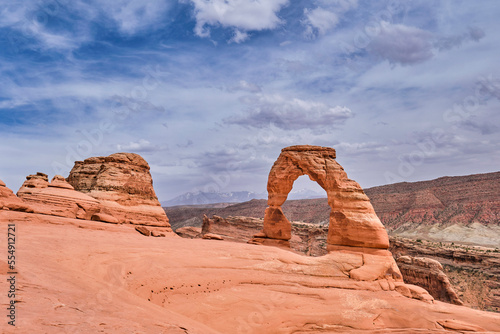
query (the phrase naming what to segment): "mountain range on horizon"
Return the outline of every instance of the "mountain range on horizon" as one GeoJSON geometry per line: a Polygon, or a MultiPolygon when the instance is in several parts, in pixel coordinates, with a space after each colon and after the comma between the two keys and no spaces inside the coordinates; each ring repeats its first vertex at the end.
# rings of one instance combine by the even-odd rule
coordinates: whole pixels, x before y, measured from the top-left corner
{"type": "MultiPolygon", "coordinates": [[[[162,201],[161,203],[162,207],[167,207],[183,205],[200,205],[222,203],[239,203],[249,201],[253,199],[267,199],[267,192],[258,193],[246,191],[226,192],[206,192],[199,191],[195,192],[189,192],[185,193],[167,201],[162,201]]],[[[326,193],[320,193],[310,189],[302,188],[303,189],[294,190],[290,193],[288,198],[293,200],[302,199],[326,198],[326,193]]]]}
{"type": "MultiPolygon", "coordinates": [[[[500,187],[500,171],[497,172],[462,176],[442,177],[432,180],[413,182],[403,182],[364,189],[380,219],[390,234],[404,237],[419,238],[431,240],[463,242],[482,245],[497,245],[500,234],[500,197],[498,191],[500,187]]],[[[205,213],[207,216],[216,215],[223,217],[232,216],[244,216],[262,218],[267,205],[267,200],[254,199],[249,201],[218,206],[206,205],[164,208],[174,229],[183,226],[201,226],[201,219],[205,213]]],[[[289,221],[299,221],[323,225],[328,223],[331,210],[325,198],[294,200],[290,197],[283,205],[283,210],[289,221]]]]}
{"type": "MultiPolygon", "coordinates": [[[[201,192],[203,191],[188,192],[184,193],[169,200],[160,202],[163,207],[167,207],[189,205],[200,205],[226,203],[241,203],[253,200],[254,199],[267,199],[267,192],[259,192],[261,193],[247,191],[241,190],[243,191],[225,192],[201,192]]],[[[377,191],[376,189],[387,187],[396,187],[399,189],[403,188],[407,185],[420,184],[424,185],[429,182],[437,182],[457,178],[463,178],[500,173],[500,171],[496,172],[472,174],[460,176],[444,176],[429,180],[424,180],[408,182],[401,182],[376,186],[363,189],[366,191],[371,192],[377,191]]],[[[288,195],[288,200],[314,199],[326,198],[326,193],[304,188],[293,190],[288,195]]]]}

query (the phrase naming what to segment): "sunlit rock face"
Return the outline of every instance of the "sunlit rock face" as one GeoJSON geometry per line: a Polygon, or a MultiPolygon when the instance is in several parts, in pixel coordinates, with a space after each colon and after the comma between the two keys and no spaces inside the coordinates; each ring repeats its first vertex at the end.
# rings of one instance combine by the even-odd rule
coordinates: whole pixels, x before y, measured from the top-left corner
{"type": "Polygon", "coordinates": [[[268,207],[265,214],[263,232],[268,239],[290,240],[291,236],[290,223],[283,213],[281,206],[286,200],[295,180],[302,175],[308,175],[310,179],[316,182],[326,191],[329,205],[331,209],[327,242],[332,249],[338,246],[387,249],[389,245],[388,235],[376,214],[369,200],[358,183],[348,178],[343,168],[336,160],[336,153],[333,148],[307,145],[285,147],[270,170],[267,188],[268,192],[268,207]]]}
{"type": "Polygon", "coordinates": [[[49,183],[47,174],[40,173],[27,176],[25,181],[17,193],[18,197],[32,208],[34,212],[47,215],[59,216],[68,218],[89,219],[100,210],[100,205],[99,201],[83,193],[76,191],[62,176],[56,175],[49,183]]]}
{"type": "Polygon", "coordinates": [[[8,210],[26,212],[33,212],[33,209],[29,205],[25,203],[13,193],[11,189],[7,187],[5,183],[0,179],[0,210],[8,210]]]}
{"type": "Polygon", "coordinates": [[[169,221],[156,196],[148,163],[139,155],[132,153],[117,153],[106,157],[94,157],[81,161],[77,161],[71,171],[67,180],[77,191],[84,193],[100,201],[102,206],[101,213],[113,216],[121,223],[127,223],[143,225],[169,227],[169,221]]]}

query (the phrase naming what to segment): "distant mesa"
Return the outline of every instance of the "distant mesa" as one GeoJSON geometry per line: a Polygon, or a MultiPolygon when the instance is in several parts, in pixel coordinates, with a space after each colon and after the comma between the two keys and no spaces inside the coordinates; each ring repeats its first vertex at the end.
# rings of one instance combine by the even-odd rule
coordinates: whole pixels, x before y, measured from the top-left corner
{"type": "MultiPolygon", "coordinates": [[[[332,250],[347,247],[373,248],[386,250],[389,246],[389,239],[386,231],[376,214],[369,200],[358,183],[348,178],[342,166],[335,161],[336,153],[333,148],[307,145],[285,147],[271,169],[267,185],[269,206],[265,211],[263,232],[264,238],[288,241],[291,237],[291,224],[285,216],[281,207],[292,189],[294,181],[301,175],[308,175],[310,179],[318,183],[326,192],[330,209],[329,229],[327,241],[328,248],[332,250]]],[[[259,235],[257,239],[263,237],[259,235]]]]}

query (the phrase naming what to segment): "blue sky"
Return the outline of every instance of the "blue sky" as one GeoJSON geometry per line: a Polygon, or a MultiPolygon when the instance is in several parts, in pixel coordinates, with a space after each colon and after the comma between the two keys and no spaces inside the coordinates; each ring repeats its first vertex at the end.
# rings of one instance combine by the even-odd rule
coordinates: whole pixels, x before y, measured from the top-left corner
{"type": "MultiPolygon", "coordinates": [[[[265,191],[268,172],[283,147],[298,144],[330,146],[337,150],[337,159],[351,177],[366,187],[396,182],[424,180],[447,175],[460,175],[497,171],[500,164],[499,143],[500,70],[497,63],[500,52],[500,5],[495,1],[460,1],[264,0],[192,0],[112,1],[96,0],[0,1],[0,178],[16,192],[26,175],[39,172],[67,176],[75,160],[126,151],[140,154],[150,163],[156,191],[162,201],[189,191],[265,191]]],[[[299,187],[318,188],[301,178],[299,187]]]]}

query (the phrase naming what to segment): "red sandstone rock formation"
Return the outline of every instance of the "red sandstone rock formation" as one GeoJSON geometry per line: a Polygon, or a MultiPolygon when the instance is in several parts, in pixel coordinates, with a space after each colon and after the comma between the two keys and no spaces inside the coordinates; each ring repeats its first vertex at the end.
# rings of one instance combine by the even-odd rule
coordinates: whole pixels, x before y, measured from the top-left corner
{"type": "Polygon", "coordinates": [[[308,257],[279,249],[224,241],[173,239],[164,240],[141,236],[132,226],[121,224],[101,224],[97,222],[1,210],[0,215],[13,213],[28,217],[41,216],[42,222],[28,220],[18,224],[21,233],[15,248],[19,258],[16,286],[20,288],[16,305],[19,317],[15,328],[2,327],[2,333],[124,333],[131,332],[185,334],[245,333],[252,334],[287,333],[428,333],[441,334],[471,331],[500,333],[500,315],[436,301],[431,304],[424,290],[389,279],[362,281],[354,279],[352,273],[370,263],[371,259],[361,254],[334,252],[322,257],[308,257]],[[414,297],[405,299],[401,294],[414,297]]]}
{"type": "Polygon", "coordinates": [[[424,288],[435,298],[439,300],[459,305],[463,305],[464,304],[457,295],[443,269],[442,265],[437,261],[432,259],[421,257],[402,256],[397,259],[397,264],[405,280],[424,288]]]}
{"type": "Polygon", "coordinates": [[[389,245],[388,235],[376,214],[369,200],[357,182],[350,180],[342,167],[335,160],[336,154],[334,149],[326,147],[303,145],[284,148],[270,171],[267,188],[268,192],[268,207],[265,212],[263,232],[268,239],[290,240],[291,236],[291,228],[290,223],[283,213],[281,206],[286,200],[295,180],[300,176],[306,174],[326,191],[329,205],[331,209],[330,215],[329,232],[327,242],[333,248],[340,246],[387,249],[389,245]]]}
{"type": "MultiPolygon", "coordinates": [[[[391,251],[397,258],[407,255],[413,257],[424,257],[436,260],[443,265],[446,273],[460,297],[466,305],[485,310],[500,312],[500,253],[496,250],[446,243],[435,243],[427,241],[417,241],[409,239],[391,237],[391,251]]],[[[430,290],[440,290],[440,288],[429,288],[429,285],[438,287],[443,284],[439,282],[434,282],[435,275],[414,273],[409,272],[409,276],[405,277],[406,266],[400,264],[402,272],[406,282],[411,282],[415,284],[421,284],[430,290]],[[429,275],[428,279],[421,276],[429,275]]]]}
{"type": "Polygon", "coordinates": [[[35,175],[29,175],[17,193],[17,196],[30,205],[33,209],[35,213],[65,217],[70,218],[89,219],[100,210],[100,206],[99,201],[89,196],[74,190],[72,186],[61,176],[56,175],[49,184],[47,175],[42,173],[38,173],[35,175]]]}
{"type": "Polygon", "coordinates": [[[101,213],[117,218],[120,223],[127,223],[152,226],[170,227],[169,221],[158,200],[155,193],[148,163],[139,155],[131,153],[117,153],[106,157],[95,157],[76,162],[67,180],[75,189],[100,201],[101,205],[101,213]]]}
{"type": "Polygon", "coordinates": [[[25,203],[12,192],[12,190],[7,187],[4,182],[0,180],[0,210],[8,210],[26,212],[33,212],[33,209],[29,205],[25,203]]]}

